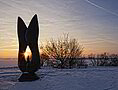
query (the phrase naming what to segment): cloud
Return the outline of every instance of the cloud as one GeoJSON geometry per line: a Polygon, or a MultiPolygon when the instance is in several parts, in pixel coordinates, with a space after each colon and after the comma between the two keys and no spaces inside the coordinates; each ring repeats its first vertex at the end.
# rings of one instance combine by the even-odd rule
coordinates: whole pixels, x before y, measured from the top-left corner
{"type": "Polygon", "coordinates": [[[85,0],[86,2],[102,10],[113,15],[117,16],[118,18],[118,14],[107,9],[94,3],[88,0],[85,0]]]}

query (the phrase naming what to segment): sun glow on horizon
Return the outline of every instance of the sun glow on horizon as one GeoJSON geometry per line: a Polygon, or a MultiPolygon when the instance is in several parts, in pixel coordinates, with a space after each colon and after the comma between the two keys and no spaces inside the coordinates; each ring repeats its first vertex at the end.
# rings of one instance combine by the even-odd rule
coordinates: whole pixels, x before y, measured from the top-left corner
{"type": "Polygon", "coordinates": [[[32,55],[31,51],[29,47],[27,47],[25,52],[24,53],[25,58],[27,58],[27,57],[32,55]]]}

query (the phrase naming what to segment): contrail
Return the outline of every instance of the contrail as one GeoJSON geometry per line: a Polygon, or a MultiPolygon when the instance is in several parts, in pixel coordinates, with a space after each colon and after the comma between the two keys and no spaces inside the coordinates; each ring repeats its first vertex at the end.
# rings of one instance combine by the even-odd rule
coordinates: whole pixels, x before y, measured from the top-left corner
{"type": "Polygon", "coordinates": [[[100,9],[105,11],[106,12],[116,16],[118,16],[118,14],[107,9],[94,3],[88,0],[85,0],[86,2],[100,9]]]}

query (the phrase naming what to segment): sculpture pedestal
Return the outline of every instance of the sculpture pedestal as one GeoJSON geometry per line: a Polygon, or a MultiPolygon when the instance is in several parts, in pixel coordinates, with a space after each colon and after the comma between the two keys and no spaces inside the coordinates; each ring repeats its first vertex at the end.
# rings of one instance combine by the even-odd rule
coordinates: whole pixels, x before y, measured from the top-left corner
{"type": "Polygon", "coordinates": [[[34,81],[39,79],[39,77],[34,73],[23,73],[20,77],[19,79],[18,77],[18,81],[21,82],[29,82],[34,81]]]}

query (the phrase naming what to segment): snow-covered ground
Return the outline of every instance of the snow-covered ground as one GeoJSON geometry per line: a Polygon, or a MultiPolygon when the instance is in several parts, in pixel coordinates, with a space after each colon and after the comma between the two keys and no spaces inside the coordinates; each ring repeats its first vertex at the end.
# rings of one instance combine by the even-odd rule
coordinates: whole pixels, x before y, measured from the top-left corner
{"type": "Polygon", "coordinates": [[[17,83],[17,78],[19,77],[20,71],[18,68],[13,68],[16,67],[17,67],[17,60],[15,59],[8,58],[6,59],[0,58],[0,90],[9,90],[7,89],[11,87],[11,86],[15,85],[16,81],[17,83]]]}
{"type": "Polygon", "coordinates": [[[17,68],[8,68],[12,66],[12,67],[17,66],[17,65],[16,61],[13,61],[9,60],[11,61],[0,61],[0,90],[36,90],[118,90],[118,67],[95,67],[81,68],[75,69],[77,68],[71,69],[57,69],[46,67],[44,69],[44,67],[37,72],[37,74],[40,78],[39,80],[30,82],[18,82],[18,80],[17,80],[21,74],[20,70],[17,68]]]}
{"type": "Polygon", "coordinates": [[[118,90],[118,68],[116,67],[101,67],[93,68],[88,67],[90,68],[80,69],[60,69],[44,68],[40,69],[37,73],[39,75],[40,79],[36,81],[30,82],[16,82],[11,88],[10,86],[10,90],[42,90],[118,90]]]}

